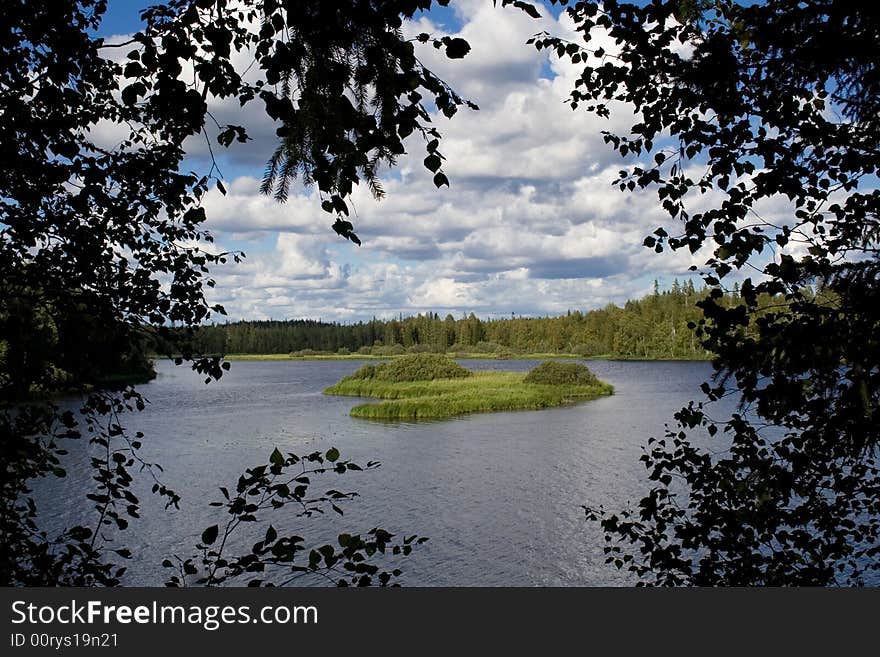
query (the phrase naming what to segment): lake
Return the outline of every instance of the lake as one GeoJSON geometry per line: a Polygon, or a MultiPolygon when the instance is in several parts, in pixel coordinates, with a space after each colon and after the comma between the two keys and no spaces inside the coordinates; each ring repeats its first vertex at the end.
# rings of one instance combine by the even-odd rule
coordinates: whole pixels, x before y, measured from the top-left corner
{"type": "MultiPolygon", "coordinates": [[[[377,525],[397,534],[428,536],[430,540],[402,562],[404,585],[449,586],[586,586],[631,584],[627,576],[604,564],[600,527],[585,520],[582,503],[616,508],[639,498],[648,485],[639,457],[649,435],[660,436],[675,411],[692,399],[700,398],[699,385],[712,374],[709,363],[590,361],[588,366],[601,378],[615,385],[615,395],[560,409],[482,414],[435,422],[383,422],[350,418],[347,412],[362,399],[324,396],[321,391],[361,365],[362,361],[237,361],[219,383],[206,384],[201,376],[165,361],[157,363],[158,378],[140,388],[151,403],[144,412],[129,415],[124,423],[129,432],[143,431],[143,456],[164,466],[164,480],[184,497],[179,510],[164,510],[159,499],[149,494],[145,475],[136,476],[142,496],[142,517],[124,534],[124,542],[139,557],[129,562],[125,585],[162,585],[167,574],[159,563],[171,554],[190,556],[203,528],[226,520],[224,511],[207,504],[221,498],[217,486],[232,487],[244,468],[266,462],[274,447],[300,454],[337,447],[345,460],[382,462],[379,469],[313,479],[313,492],[334,488],[361,494],[343,505],[346,515],[296,520],[283,510],[266,519],[276,526],[310,538],[332,540],[339,532],[364,532],[377,525]]],[[[58,528],[84,521],[89,511],[79,489],[88,475],[86,449],[77,442],[68,460],[68,479],[42,481],[37,492],[49,527],[58,528]]],[[[470,369],[528,371],[540,361],[461,361],[470,369]]],[[[261,530],[244,541],[247,545],[261,538],[261,530]]]]}

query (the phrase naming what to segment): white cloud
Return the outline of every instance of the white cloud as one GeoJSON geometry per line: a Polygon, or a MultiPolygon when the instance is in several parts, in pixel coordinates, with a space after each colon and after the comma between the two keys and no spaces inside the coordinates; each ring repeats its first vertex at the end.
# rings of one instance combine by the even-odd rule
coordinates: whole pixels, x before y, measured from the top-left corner
{"type": "MultiPolygon", "coordinates": [[[[241,265],[225,267],[217,273],[216,301],[225,304],[232,318],[301,317],[347,320],[429,311],[461,313],[473,311],[480,315],[548,314],[599,307],[649,292],[651,278],[683,276],[691,264],[703,263],[706,254],[680,252],[658,256],[642,246],[642,239],[658,226],[671,223],[652,192],[622,193],[610,185],[622,163],[601,138],[601,130],[624,131],[634,121],[625,107],[617,107],[612,121],[599,119],[581,110],[573,112],[565,102],[578,72],[577,66],[546,57],[524,42],[542,29],[577,38],[567,18],[532,20],[517,11],[496,9],[482,0],[455,3],[464,22],[460,33],[474,48],[463,61],[448,62],[428,44],[419,54],[424,62],[482,108],[478,113],[463,109],[452,121],[436,117],[451,188],[436,189],[423,165],[420,138],[412,138],[397,170],[385,181],[386,199],[376,203],[365,188],[355,190],[353,224],[364,245],[358,248],[336,236],[329,228],[332,218],[321,210],[317,192],[299,188],[284,205],[258,194],[260,168],[273,146],[268,131],[236,162],[254,172],[230,182],[226,197],[213,190],[204,200],[209,226],[222,243],[246,238],[258,246],[241,265]]],[[[438,32],[437,27],[425,19],[406,27],[407,33],[438,32]]],[[[601,44],[612,52],[613,42],[601,44]]]]}
{"type": "Polygon", "coordinates": [[[428,280],[421,284],[408,299],[408,303],[416,308],[463,308],[472,307],[477,302],[474,293],[474,284],[460,282],[450,277],[441,277],[428,280]]]}

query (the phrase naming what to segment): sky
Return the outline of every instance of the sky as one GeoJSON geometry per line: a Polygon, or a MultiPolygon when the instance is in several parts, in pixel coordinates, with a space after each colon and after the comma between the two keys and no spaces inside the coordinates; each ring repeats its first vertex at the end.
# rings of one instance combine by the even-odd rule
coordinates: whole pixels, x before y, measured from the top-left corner
{"type": "MultiPolygon", "coordinates": [[[[430,312],[459,316],[473,311],[478,317],[541,316],[603,307],[649,293],[656,278],[665,287],[689,277],[688,266],[706,261],[707,253],[655,253],[641,245],[645,236],[670,220],[659,207],[654,191],[624,194],[610,184],[625,162],[602,141],[601,130],[624,131],[635,122],[629,108],[619,105],[609,121],[571,108],[565,103],[579,68],[538,52],[525,41],[539,31],[575,35],[567,18],[556,10],[535,21],[516,9],[495,7],[489,0],[456,0],[451,8],[434,11],[405,26],[406,33],[462,36],[473,48],[464,60],[446,60],[428,44],[418,55],[428,67],[480,107],[480,111],[462,110],[451,120],[435,116],[450,185],[437,190],[423,164],[423,141],[414,137],[396,169],[383,172],[386,197],[377,203],[365,188],[355,189],[353,223],[363,245],[359,247],[336,235],[314,189],[297,188],[284,205],[258,193],[264,163],[275,147],[274,126],[262,114],[262,103],[254,102],[241,111],[236,101],[213,103],[211,109],[221,123],[246,124],[254,141],[223,154],[219,160],[227,196],[214,189],[205,197],[206,223],[220,249],[245,251],[244,262],[214,268],[209,300],[224,305],[230,320],[306,318],[346,322],[430,312]]],[[[108,42],[137,30],[142,0],[112,0],[101,30],[108,42]]],[[[191,168],[208,171],[204,138],[188,144],[191,168]]]]}

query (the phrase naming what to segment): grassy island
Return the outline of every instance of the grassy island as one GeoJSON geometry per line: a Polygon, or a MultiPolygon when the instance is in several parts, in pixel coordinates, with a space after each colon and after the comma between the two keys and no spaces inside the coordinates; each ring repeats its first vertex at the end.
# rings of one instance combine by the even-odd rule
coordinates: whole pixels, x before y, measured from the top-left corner
{"type": "Polygon", "coordinates": [[[613,387],[597,378],[581,363],[544,362],[529,373],[501,372],[471,372],[443,355],[419,354],[400,357],[385,363],[366,365],[324,391],[325,394],[376,398],[384,401],[355,406],[350,412],[353,417],[381,419],[438,419],[476,412],[532,410],[561,406],[612,394],[613,387]]]}

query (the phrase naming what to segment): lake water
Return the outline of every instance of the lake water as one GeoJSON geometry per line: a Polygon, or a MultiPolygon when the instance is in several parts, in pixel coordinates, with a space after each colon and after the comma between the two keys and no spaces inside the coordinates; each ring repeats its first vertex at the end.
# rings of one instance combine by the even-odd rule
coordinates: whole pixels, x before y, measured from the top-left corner
{"type": "MultiPolygon", "coordinates": [[[[378,525],[396,534],[417,534],[431,539],[402,562],[404,585],[592,586],[630,584],[626,576],[604,564],[599,526],[585,521],[582,503],[618,508],[647,490],[646,474],[638,459],[649,435],[659,436],[675,412],[689,400],[700,398],[699,385],[712,374],[708,363],[591,361],[588,366],[601,378],[615,385],[615,395],[561,409],[472,415],[440,422],[392,423],[349,418],[348,411],[362,400],[321,395],[321,391],[361,365],[360,361],[236,361],[222,381],[208,385],[189,369],[159,361],[157,379],[140,389],[151,402],[146,411],[126,417],[126,429],[144,431],[144,456],[165,466],[164,480],[184,497],[179,510],[169,510],[144,487],[142,516],[123,537],[138,558],[129,563],[126,585],[161,585],[166,576],[160,561],[173,554],[191,555],[203,527],[226,521],[224,511],[207,505],[220,497],[218,486],[233,488],[238,475],[247,467],[266,462],[274,447],[300,454],[337,447],[345,459],[382,462],[377,470],[316,479],[312,490],[338,489],[358,492],[361,496],[344,504],[345,516],[297,520],[283,510],[268,518],[276,527],[308,537],[330,539],[340,532],[363,532],[378,525]]],[[[88,474],[86,454],[72,450],[67,480],[46,480],[37,491],[50,526],[58,528],[84,521],[89,510],[79,488],[88,474]]],[[[486,361],[463,361],[468,368],[528,371],[539,361],[486,361]]]]}

